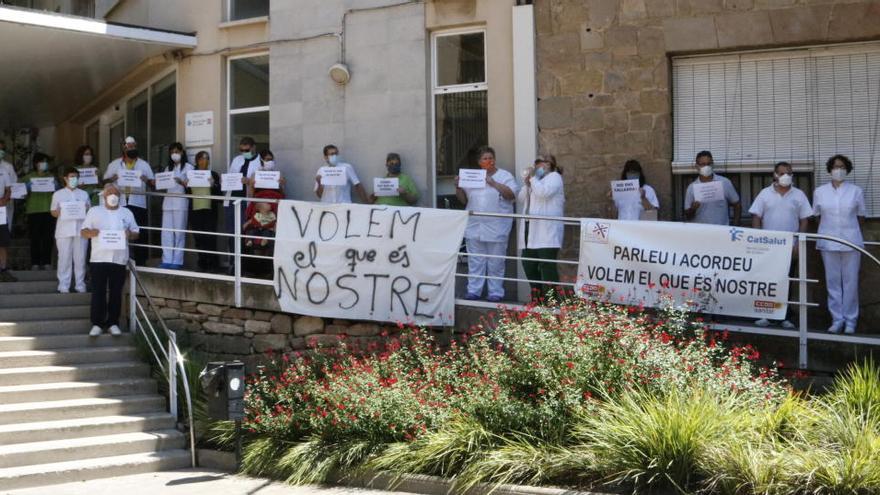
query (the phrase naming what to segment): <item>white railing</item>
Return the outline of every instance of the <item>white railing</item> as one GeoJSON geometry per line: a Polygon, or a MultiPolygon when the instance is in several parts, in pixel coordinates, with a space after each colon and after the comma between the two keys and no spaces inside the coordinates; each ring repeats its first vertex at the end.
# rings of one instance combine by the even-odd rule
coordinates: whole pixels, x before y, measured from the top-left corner
{"type": "MultiPolygon", "coordinates": [[[[798,307],[797,331],[786,330],[729,323],[709,323],[712,330],[728,330],[733,332],[792,338],[797,338],[799,342],[799,366],[803,369],[807,367],[809,340],[869,345],[880,345],[880,336],[866,336],[809,331],[808,318],[808,308],[821,307],[820,303],[808,301],[808,284],[817,284],[820,280],[808,278],[808,243],[820,240],[827,240],[845,245],[856,250],[880,268],[880,260],[865,249],[839,238],[811,233],[796,233],[799,254],[797,276],[788,278],[790,282],[797,282],[797,298],[787,302],[798,307]]],[[[277,242],[274,238],[246,235],[242,233],[241,205],[248,202],[261,202],[278,203],[275,199],[193,195],[147,192],[147,196],[174,197],[185,197],[193,199],[208,199],[212,201],[229,201],[235,208],[234,233],[196,231],[184,229],[166,229],[155,227],[141,226],[141,230],[152,231],[168,231],[199,235],[209,235],[225,239],[234,238],[234,252],[185,248],[163,248],[187,252],[210,254],[215,256],[231,258],[232,273],[227,275],[194,271],[138,267],[139,272],[207,279],[232,282],[234,286],[234,305],[241,308],[243,284],[273,286],[273,280],[243,277],[241,262],[243,258],[250,259],[274,260],[272,256],[241,253],[242,240],[247,239],[259,240],[266,239],[277,242]]],[[[556,221],[579,228],[581,219],[574,217],[557,217],[534,215],[469,212],[473,216],[533,220],[556,221]]],[[[575,282],[557,282],[535,281],[520,277],[477,275],[457,272],[456,277],[463,278],[471,277],[521,283],[537,282],[543,284],[575,289],[575,282]]],[[[560,266],[577,266],[579,261],[568,259],[547,260],[518,256],[463,253],[469,256],[478,256],[519,262],[526,261],[553,262],[560,266]]],[[[499,304],[456,298],[456,305],[497,309],[499,304]]],[[[527,309],[515,302],[505,306],[512,309],[527,309]]],[[[134,243],[130,245],[153,249],[160,249],[152,245],[134,243]]],[[[880,243],[865,242],[869,246],[880,246],[880,243]]]]}

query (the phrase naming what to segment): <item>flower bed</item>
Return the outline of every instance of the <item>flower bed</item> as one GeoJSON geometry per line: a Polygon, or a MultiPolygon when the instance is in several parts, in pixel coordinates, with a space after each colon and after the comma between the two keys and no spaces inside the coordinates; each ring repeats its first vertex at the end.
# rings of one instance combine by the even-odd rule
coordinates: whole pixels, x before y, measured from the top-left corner
{"type": "MultiPolygon", "coordinates": [[[[363,468],[406,474],[431,474],[455,479],[462,490],[479,482],[595,487],[628,491],[644,487],[719,493],[878,493],[880,484],[880,381],[872,364],[856,370],[827,396],[811,399],[793,395],[775,369],[757,369],[755,348],[725,346],[722,335],[710,333],[681,310],[670,308],[657,312],[577,301],[550,311],[504,312],[496,329],[478,332],[442,351],[418,329],[407,329],[380,348],[358,349],[353,346],[282,356],[248,380],[245,451],[243,471],[300,483],[322,482],[335,475],[363,468]]],[[[233,430],[227,422],[214,425],[214,440],[229,445],[233,430]]]]}

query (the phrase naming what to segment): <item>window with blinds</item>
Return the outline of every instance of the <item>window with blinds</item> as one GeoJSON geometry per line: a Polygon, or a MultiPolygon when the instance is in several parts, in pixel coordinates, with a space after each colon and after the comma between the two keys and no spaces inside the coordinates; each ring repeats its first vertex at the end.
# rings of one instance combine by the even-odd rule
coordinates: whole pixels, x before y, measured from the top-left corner
{"type": "Polygon", "coordinates": [[[870,217],[880,217],[880,175],[877,145],[880,137],[880,43],[709,56],[673,58],[674,173],[693,173],[693,161],[697,152],[704,149],[712,150],[718,170],[729,172],[769,172],[776,161],[784,160],[792,162],[796,170],[814,172],[816,186],[830,181],[825,168],[827,158],[837,153],[848,155],[856,165],[851,179],[864,189],[870,217]]]}

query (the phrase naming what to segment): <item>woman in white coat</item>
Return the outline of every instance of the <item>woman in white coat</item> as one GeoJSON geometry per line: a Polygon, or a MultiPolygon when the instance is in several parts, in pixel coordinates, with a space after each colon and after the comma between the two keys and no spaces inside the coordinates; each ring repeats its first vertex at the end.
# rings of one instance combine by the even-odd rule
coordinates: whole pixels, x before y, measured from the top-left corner
{"type": "MultiPolygon", "coordinates": [[[[866,209],[863,191],[859,186],[846,182],[846,178],[853,169],[853,165],[850,159],[842,155],[835,155],[827,161],[826,168],[831,177],[831,182],[816,189],[813,196],[814,214],[819,220],[818,233],[841,238],[861,247],[864,246],[861,229],[866,213],[866,209]]],[[[816,247],[821,253],[825,270],[826,282],[828,293],[828,308],[832,318],[832,324],[827,331],[838,334],[842,329],[847,333],[855,333],[859,311],[858,283],[861,253],[847,246],[833,241],[819,240],[816,247]]]]}
{"type": "MultiPolygon", "coordinates": [[[[559,276],[556,262],[563,238],[564,225],[561,221],[539,220],[525,220],[521,222],[519,231],[521,254],[522,258],[533,258],[522,260],[523,269],[531,287],[533,298],[542,298],[552,290],[558,293],[559,276]]],[[[562,172],[557,166],[556,159],[552,154],[536,158],[534,166],[527,170],[523,177],[525,183],[518,195],[525,214],[539,216],[563,216],[565,199],[562,172]]]]}
{"type": "MultiPolygon", "coordinates": [[[[184,251],[186,239],[186,233],[181,231],[186,230],[189,205],[189,199],[182,197],[165,197],[163,201],[162,232],[161,236],[162,246],[162,261],[159,268],[174,269],[182,269],[184,262],[184,251]]],[[[170,159],[164,171],[174,173],[174,185],[167,190],[167,193],[186,194],[187,174],[194,167],[187,162],[182,143],[176,142],[169,146],[170,159]]]]}

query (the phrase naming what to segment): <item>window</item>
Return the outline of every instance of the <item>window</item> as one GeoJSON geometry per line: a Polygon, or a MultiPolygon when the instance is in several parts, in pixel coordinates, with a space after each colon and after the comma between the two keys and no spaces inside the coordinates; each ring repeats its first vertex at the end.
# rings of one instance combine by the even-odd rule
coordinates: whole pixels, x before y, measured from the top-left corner
{"type": "Polygon", "coordinates": [[[171,74],[151,86],[150,130],[149,161],[156,168],[164,166],[169,161],[169,145],[176,140],[176,93],[175,74],[171,74]]]}
{"type": "MultiPolygon", "coordinates": [[[[695,154],[702,149],[711,150],[720,171],[770,174],[775,162],[783,160],[793,162],[796,172],[806,172],[817,185],[830,181],[824,164],[827,158],[837,153],[845,154],[855,162],[853,181],[865,190],[869,216],[880,216],[880,169],[875,174],[875,165],[880,166],[877,146],[880,140],[880,43],[861,44],[673,59],[674,156],[673,171],[679,174],[690,173],[695,154]]],[[[754,180],[746,175],[743,182],[754,186],[754,180]]]]}
{"type": "Polygon", "coordinates": [[[268,148],[269,144],[269,57],[267,53],[263,55],[240,57],[229,59],[228,72],[228,105],[229,111],[228,120],[230,156],[237,154],[237,149],[240,139],[246,136],[250,136],[256,141],[258,149],[268,148]]]}
{"type": "Polygon", "coordinates": [[[228,21],[234,21],[266,16],[269,16],[269,0],[227,0],[228,13],[227,18],[228,21]]]}
{"type": "Polygon", "coordinates": [[[100,166],[103,162],[99,144],[100,121],[97,120],[85,128],[85,143],[93,149],[93,162],[94,166],[100,166]]]}
{"type": "Polygon", "coordinates": [[[441,177],[455,176],[459,168],[464,168],[476,165],[476,150],[481,146],[488,144],[488,120],[485,31],[471,31],[467,32],[439,33],[433,37],[433,77],[434,157],[436,176],[441,177]]]}

